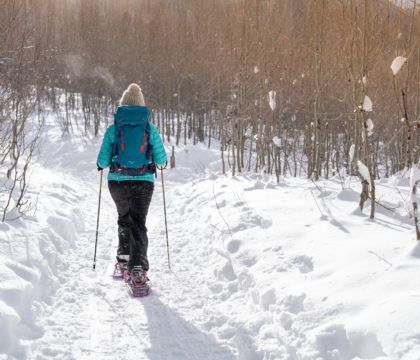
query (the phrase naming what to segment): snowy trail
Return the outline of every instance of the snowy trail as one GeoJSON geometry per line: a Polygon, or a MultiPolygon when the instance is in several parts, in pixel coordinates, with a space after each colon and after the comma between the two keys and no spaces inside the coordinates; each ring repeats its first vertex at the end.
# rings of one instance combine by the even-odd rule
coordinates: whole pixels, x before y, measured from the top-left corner
{"type": "Polygon", "coordinates": [[[61,138],[53,125],[44,151],[58,154],[47,164],[40,161],[35,168],[33,179],[34,193],[41,192],[38,215],[10,225],[1,224],[0,251],[2,262],[0,266],[0,347],[6,355],[0,358],[41,360],[64,359],[112,359],[309,360],[418,360],[420,356],[418,300],[420,296],[419,260],[420,246],[414,240],[413,226],[400,203],[409,191],[407,180],[397,177],[377,182],[379,198],[397,210],[393,212],[378,207],[375,222],[357,209],[359,187],[356,181],[342,190],[339,179],[320,180],[316,187],[306,179],[283,179],[279,184],[265,174],[245,174],[234,177],[221,175],[218,148],[210,149],[200,145],[177,148],[177,169],[165,171],[170,248],[173,273],[168,271],[160,180],[156,182],[154,194],[148,217],[150,274],[153,285],[151,296],[134,300],[127,293],[123,283],[110,277],[117,245],[116,209],[104,183],[96,273],[92,271],[99,178],[93,167],[99,144],[61,138]]]}
{"type": "MultiPolygon", "coordinates": [[[[105,183],[101,210],[100,231],[96,273],[91,270],[96,215],[97,191],[92,191],[95,187],[98,178],[94,177],[87,183],[87,177],[73,186],[86,196],[80,206],[87,229],[85,233],[80,236],[74,249],[68,253],[70,267],[62,273],[62,285],[58,291],[48,315],[42,321],[46,331],[43,337],[34,343],[29,359],[162,359],[233,359],[234,357],[229,349],[220,345],[213,336],[199,329],[183,317],[177,310],[184,308],[194,311],[203,304],[204,294],[199,294],[192,284],[192,280],[167,270],[165,241],[164,237],[161,190],[159,182],[156,183],[154,198],[150,208],[148,220],[149,238],[149,254],[152,270],[150,274],[153,286],[151,295],[142,299],[133,299],[127,293],[123,282],[114,280],[110,276],[116,249],[116,212],[105,183]]],[[[187,231],[181,221],[178,228],[171,229],[173,235],[187,231]]],[[[174,246],[174,260],[178,262],[176,254],[179,249],[174,246]]],[[[184,264],[185,268],[194,268],[194,264],[184,264]]],[[[76,178],[71,180],[77,182],[76,178]]]]}
{"type": "MultiPolygon", "coordinates": [[[[371,246],[362,265],[356,265],[365,250],[353,252],[352,248],[363,241],[364,230],[355,227],[358,217],[349,217],[342,210],[344,205],[354,208],[351,201],[357,194],[351,191],[337,192],[332,183],[326,184],[324,193],[316,194],[313,185],[304,180],[297,180],[279,187],[245,177],[233,178],[216,178],[210,173],[179,183],[177,173],[168,173],[167,194],[171,252],[174,273],[168,272],[160,181],[156,182],[154,195],[148,216],[150,274],[153,284],[151,295],[143,299],[133,299],[127,294],[123,282],[113,280],[110,276],[117,243],[116,211],[105,184],[104,188],[96,273],[91,270],[96,216],[98,177],[93,171],[81,179],[75,176],[71,180],[73,188],[79,189],[85,230],[67,253],[69,268],[63,271],[61,283],[47,316],[42,318],[43,337],[33,343],[29,359],[194,359],[239,359],[243,360],[270,359],[398,359],[399,355],[388,357],[375,332],[379,328],[361,329],[359,324],[368,313],[361,306],[361,301],[375,301],[376,289],[369,289],[372,283],[362,284],[365,278],[389,284],[389,278],[381,274],[390,267],[383,261],[391,256],[389,252],[381,260],[383,229],[393,230],[395,234],[404,234],[411,230],[406,222],[378,214],[377,224],[366,222],[363,227],[374,226],[378,234],[371,233],[371,246]],[[365,300],[359,299],[349,291],[356,287],[366,291],[365,300]],[[264,208],[259,205],[264,190],[266,200],[264,208]],[[283,220],[272,222],[280,214],[283,220]],[[355,311],[361,319],[354,318],[355,311]],[[303,221],[303,227],[295,225],[303,221]]],[[[391,249],[402,246],[395,242],[391,249]]],[[[409,289],[411,298],[417,294],[409,289]]]]}

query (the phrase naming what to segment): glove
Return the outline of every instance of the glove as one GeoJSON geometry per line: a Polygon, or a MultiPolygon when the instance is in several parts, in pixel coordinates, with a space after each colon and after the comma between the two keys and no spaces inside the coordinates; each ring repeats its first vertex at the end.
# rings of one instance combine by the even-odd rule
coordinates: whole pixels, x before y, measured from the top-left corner
{"type": "Polygon", "coordinates": [[[98,171],[102,171],[103,170],[102,166],[101,168],[97,162],[97,169],[98,171]]]}

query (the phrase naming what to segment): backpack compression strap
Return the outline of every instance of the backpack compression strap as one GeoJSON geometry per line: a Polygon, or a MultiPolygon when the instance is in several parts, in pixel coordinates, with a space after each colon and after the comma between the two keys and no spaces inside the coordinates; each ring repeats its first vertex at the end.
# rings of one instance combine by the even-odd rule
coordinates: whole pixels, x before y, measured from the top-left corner
{"type": "Polygon", "coordinates": [[[141,176],[147,174],[155,174],[156,172],[156,166],[154,162],[148,164],[148,165],[136,167],[137,168],[129,168],[119,164],[115,162],[112,162],[110,166],[110,172],[116,174],[118,174],[126,176],[141,176]]]}

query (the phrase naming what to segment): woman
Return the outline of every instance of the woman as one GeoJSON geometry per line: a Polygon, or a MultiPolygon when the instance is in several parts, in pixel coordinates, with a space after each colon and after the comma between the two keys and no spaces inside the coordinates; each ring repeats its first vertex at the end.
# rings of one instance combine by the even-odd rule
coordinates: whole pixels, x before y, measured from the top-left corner
{"type": "Polygon", "coordinates": [[[115,116],[115,122],[107,128],[97,160],[98,171],[110,166],[108,178],[108,188],[117,208],[118,216],[118,232],[119,242],[117,254],[117,266],[121,269],[128,268],[128,282],[134,285],[146,282],[149,265],[147,255],[148,241],[146,223],[146,219],[154,188],[154,182],[155,164],[163,166],[167,160],[167,155],[156,127],[148,121],[150,113],[145,104],[141,88],[136,84],[132,84],[124,91],[115,116]]]}

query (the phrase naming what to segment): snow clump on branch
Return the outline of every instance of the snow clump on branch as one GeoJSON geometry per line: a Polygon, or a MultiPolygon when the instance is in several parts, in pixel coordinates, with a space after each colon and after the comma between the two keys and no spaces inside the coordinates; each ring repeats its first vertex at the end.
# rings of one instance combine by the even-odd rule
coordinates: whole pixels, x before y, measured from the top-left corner
{"type": "Polygon", "coordinates": [[[373,133],[373,129],[374,127],[373,122],[370,118],[368,119],[367,119],[366,123],[368,134],[368,136],[371,136],[373,133]]]}
{"type": "Polygon", "coordinates": [[[352,144],[349,150],[349,162],[351,163],[353,161],[355,150],[355,144],[352,144]]]}
{"type": "Polygon", "coordinates": [[[276,91],[272,90],[268,92],[268,99],[271,110],[274,111],[276,107],[276,91]]]}
{"type": "Polygon", "coordinates": [[[274,144],[278,147],[281,147],[281,139],[279,137],[275,136],[272,140],[274,144]]]}
{"type": "Polygon", "coordinates": [[[359,159],[357,163],[358,165],[358,170],[363,179],[367,181],[371,187],[371,185],[370,176],[369,171],[366,165],[361,162],[359,159]]]}
{"type": "Polygon", "coordinates": [[[373,104],[370,98],[366,95],[363,102],[362,109],[367,112],[372,112],[373,108],[373,104]]]}
{"type": "Polygon", "coordinates": [[[392,72],[394,76],[400,71],[402,67],[405,63],[407,60],[407,58],[401,56],[397,56],[393,61],[390,67],[391,67],[392,72]]]}

